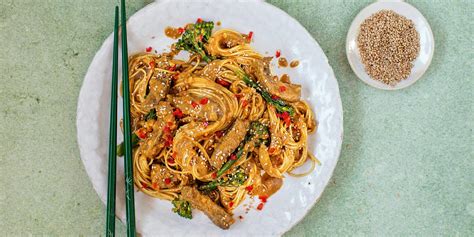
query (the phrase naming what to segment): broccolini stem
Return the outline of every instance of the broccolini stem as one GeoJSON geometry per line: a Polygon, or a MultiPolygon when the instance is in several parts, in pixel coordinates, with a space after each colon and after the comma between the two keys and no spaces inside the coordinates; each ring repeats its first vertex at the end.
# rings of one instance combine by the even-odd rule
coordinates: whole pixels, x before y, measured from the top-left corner
{"type": "Polygon", "coordinates": [[[228,160],[221,168],[217,173],[217,177],[219,177],[232,167],[233,164],[242,157],[242,156],[244,152],[244,147],[248,140],[250,140],[250,138],[247,138],[247,135],[246,137],[239,145],[235,152],[236,158],[232,160],[228,160]]]}
{"type": "Polygon", "coordinates": [[[283,100],[279,99],[274,99],[270,93],[263,88],[256,82],[250,79],[250,77],[240,70],[237,70],[233,72],[235,73],[249,86],[253,88],[260,94],[261,94],[264,99],[275,107],[277,111],[282,113],[284,112],[288,112],[292,117],[294,113],[294,108],[289,105],[286,104],[283,100]]]}
{"type": "Polygon", "coordinates": [[[231,159],[226,162],[217,173],[216,177],[219,177],[232,167],[243,155],[244,154],[245,146],[249,141],[254,140],[256,146],[260,146],[260,145],[264,140],[268,138],[268,128],[259,122],[253,121],[244,139],[239,145],[236,149],[233,154],[235,154],[235,159],[231,159]]]}
{"type": "MultiPolygon", "coordinates": [[[[124,144],[123,142],[118,145],[117,146],[117,156],[122,157],[124,154],[124,144]]],[[[133,147],[137,146],[139,141],[139,137],[134,133],[132,133],[131,138],[132,147],[133,147]]]]}

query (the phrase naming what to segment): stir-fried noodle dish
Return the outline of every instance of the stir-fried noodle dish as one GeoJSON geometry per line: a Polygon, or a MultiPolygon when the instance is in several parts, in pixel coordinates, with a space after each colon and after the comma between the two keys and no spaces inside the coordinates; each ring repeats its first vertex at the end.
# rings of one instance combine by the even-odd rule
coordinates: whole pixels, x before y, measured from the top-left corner
{"type": "MultiPolygon", "coordinates": [[[[174,30],[178,39],[169,52],[158,55],[151,52],[137,54],[129,58],[131,115],[134,182],[138,189],[149,196],[171,201],[174,206],[173,211],[185,218],[192,218],[192,208],[202,211],[218,226],[227,230],[234,222],[232,211],[248,196],[258,196],[263,202],[256,208],[261,210],[265,201],[282,186],[284,176],[302,176],[311,173],[318,161],[308,150],[307,144],[308,134],[315,132],[317,128],[315,117],[308,104],[300,98],[301,86],[291,83],[288,79],[282,80],[272,74],[270,67],[271,57],[264,57],[250,46],[252,34],[244,34],[228,29],[223,29],[213,32],[214,23],[199,20],[195,23],[174,30]],[[311,162],[311,169],[297,174],[294,169],[303,165],[306,161],[311,162]],[[174,58],[181,50],[190,53],[187,61],[174,58]]],[[[123,143],[118,148],[119,155],[123,155],[123,143]]]]}

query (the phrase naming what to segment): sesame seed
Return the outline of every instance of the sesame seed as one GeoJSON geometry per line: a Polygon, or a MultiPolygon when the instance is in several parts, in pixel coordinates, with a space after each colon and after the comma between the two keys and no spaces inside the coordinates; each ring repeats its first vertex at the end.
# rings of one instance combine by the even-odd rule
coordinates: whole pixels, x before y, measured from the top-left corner
{"type": "Polygon", "coordinates": [[[405,17],[398,14],[391,10],[383,10],[374,14],[368,18],[361,24],[357,40],[360,55],[366,71],[371,78],[392,86],[409,77],[414,61],[418,55],[420,50],[420,43],[419,34],[416,30],[413,22],[405,17]]]}

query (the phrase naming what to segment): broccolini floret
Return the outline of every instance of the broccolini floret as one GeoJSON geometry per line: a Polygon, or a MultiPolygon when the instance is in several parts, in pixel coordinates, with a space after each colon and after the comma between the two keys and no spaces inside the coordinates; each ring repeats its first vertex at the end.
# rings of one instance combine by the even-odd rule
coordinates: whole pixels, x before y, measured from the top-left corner
{"type": "Polygon", "coordinates": [[[186,51],[199,54],[204,61],[209,62],[212,60],[208,55],[204,47],[204,46],[208,41],[211,36],[214,25],[213,21],[206,22],[208,21],[198,21],[197,23],[188,25],[185,31],[180,38],[176,44],[176,49],[181,50],[186,50],[186,51]]]}
{"type": "Polygon", "coordinates": [[[173,206],[174,204],[173,212],[174,212],[181,216],[185,218],[192,219],[192,211],[190,203],[188,201],[177,199],[176,199],[172,201],[173,206]]]}

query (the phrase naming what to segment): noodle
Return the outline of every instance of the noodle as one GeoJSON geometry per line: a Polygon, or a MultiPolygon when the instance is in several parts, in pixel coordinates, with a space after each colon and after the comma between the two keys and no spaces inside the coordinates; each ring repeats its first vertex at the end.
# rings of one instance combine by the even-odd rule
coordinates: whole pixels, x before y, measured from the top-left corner
{"type": "MultiPolygon", "coordinates": [[[[149,53],[133,55],[129,60],[132,127],[140,140],[133,153],[134,182],[139,190],[150,196],[167,200],[176,200],[180,198],[183,187],[204,185],[219,181],[216,189],[211,190],[208,194],[217,204],[229,212],[236,208],[245,198],[247,194],[268,196],[278,190],[285,173],[298,177],[311,173],[319,162],[308,150],[307,145],[308,134],[316,131],[317,125],[313,113],[307,103],[301,100],[282,102],[289,110],[293,110],[292,114],[278,110],[261,91],[243,80],[240,72],[247,74],[273,95],[271,84],[280,83],[279,92],[283,101],[290,91],[286,95],[281,87],[297,87],[292,84],[276,81],[270,73],[267,59],[252,49],[249,43],[243,35],[233,30],[223,29],[212,34],[205,46],[207,52],[213,60],[206,62],[197,54],[192,54],[188,61],[174,60],[175,51],[158,55],[149,53]],[[268,130],[268,137],[253,141],[247,139],[252,130],[254,121],[268,130]],[[301,174],[292,173],[294,169],[303,165],[310,158],[311,169],[301,174]],[[219,177],[215,176],[225,165],[228,169],[219,177]],[[238,177],[243,179],[237,181],[227,177],[238,177]],[[239,130],[237,120],[245,129],[239,130]],[[260,81],[266,78],[273,78],[268,81],[260,81]],[[233,146],[231,150],[225,151],[229,146],[233,146]],[[258,70],[266,74],[256,74],[258,70]],[[226,142],[233,145],[225,146],[226,142]]],[[[280,100],[279,96],[271,95],[276,100],[280,100]]]]}

